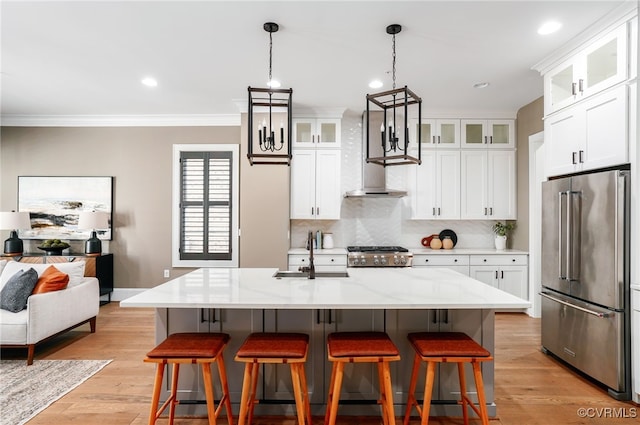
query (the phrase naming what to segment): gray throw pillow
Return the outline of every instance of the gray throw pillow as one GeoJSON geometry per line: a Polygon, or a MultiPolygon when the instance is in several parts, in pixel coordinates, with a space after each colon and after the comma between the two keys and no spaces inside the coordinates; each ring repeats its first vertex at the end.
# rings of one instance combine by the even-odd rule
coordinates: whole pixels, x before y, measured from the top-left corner
{"type": "Polygon", "coordinates": [[[18,312],[24,310],[26,307],[28,297],[30,296],[38,280],[38,274],[32,267],[29,270],[25,271],[20,270],[10,278],[0,292],[0,308],[6,310],[13,312],[18,312]]]}

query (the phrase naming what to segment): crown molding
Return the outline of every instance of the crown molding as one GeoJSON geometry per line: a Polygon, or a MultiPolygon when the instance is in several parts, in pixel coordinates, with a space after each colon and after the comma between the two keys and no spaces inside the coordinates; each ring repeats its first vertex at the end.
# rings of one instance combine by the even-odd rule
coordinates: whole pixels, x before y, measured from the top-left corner
{"type": "Polygon", "coordinates": [[[629,21],[638,14],[638,1],[626,1],[592,25],[588,27],[583,31],[564,45],[531,67],[531,69],[537,71],[542,75],[546,73],[573,54],[579,51],[599,37],[613,30],[623,24],[629,21]]]}
{"type": "Polygon", "coordinates": [[[194,114],[192,115],[3,115],[0,120],[1,126],[8,127],[152,127],[175,126],[241,126],[240,114],[222,114],[218,115],[194,114]]]}

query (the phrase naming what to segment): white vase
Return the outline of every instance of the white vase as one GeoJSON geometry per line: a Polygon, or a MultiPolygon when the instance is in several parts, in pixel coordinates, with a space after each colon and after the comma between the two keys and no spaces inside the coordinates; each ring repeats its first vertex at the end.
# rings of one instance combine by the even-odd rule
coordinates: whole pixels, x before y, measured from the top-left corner
{"type": "Polygon", "coordinates": [[[496,250],[506,250],[506,245],[507,237],[505,234],[504,236],[496,235],[494,240],[495,242],[495,246],[496,250]]]}

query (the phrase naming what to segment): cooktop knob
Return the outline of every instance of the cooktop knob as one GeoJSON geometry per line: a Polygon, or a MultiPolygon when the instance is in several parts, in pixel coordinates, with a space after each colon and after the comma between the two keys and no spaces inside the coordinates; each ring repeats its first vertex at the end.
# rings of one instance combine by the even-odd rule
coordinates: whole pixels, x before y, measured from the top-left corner
{"type": "Polygon", "coordinates": [[[380,261],[382,265],[386,265],[387,263],[387,258],[383,256],[382,256],[380,261]]]}
{"type": "Polygon", "coordinates": [[[374,256],[373,263],[374,265],[378,265],[380,264],[380,260],[379,260],[378,256],[374,256]]]}
{"type": "Polygon", "coordinates": [[[400,261],[397,255],[396,257],[394,254],[394,265],[399,265],[400,263],[400,261]]]}

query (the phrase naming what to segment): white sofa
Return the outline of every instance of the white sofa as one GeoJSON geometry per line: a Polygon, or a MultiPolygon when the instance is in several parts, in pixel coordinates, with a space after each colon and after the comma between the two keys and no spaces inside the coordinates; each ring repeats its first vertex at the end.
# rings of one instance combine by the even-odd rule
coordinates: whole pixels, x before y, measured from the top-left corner
{"type": "MultiPolygon", "coordinates": [[[[11,347],[26,346],[28,350],[27,364],[32,365],[35,349],[35,344],[63,332],[89,322],[91,333],[95,332],[96,320],[99,310],[99,281],[94,277],[84,277],[84,262],[72,262],[68,263],[53,264],[58,270],[69,275],[69,282],[67,288],[62,290],[32,295],[27,299],[27,308],[16,313],[0,308],[0,347],[11,347]]],[[[50,264],[31,264],[9,261],[4,264],[0,264],[0,291],[12,275],[21,270],[35,269],[39,277],[50,264]]]]}

